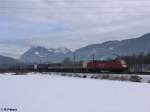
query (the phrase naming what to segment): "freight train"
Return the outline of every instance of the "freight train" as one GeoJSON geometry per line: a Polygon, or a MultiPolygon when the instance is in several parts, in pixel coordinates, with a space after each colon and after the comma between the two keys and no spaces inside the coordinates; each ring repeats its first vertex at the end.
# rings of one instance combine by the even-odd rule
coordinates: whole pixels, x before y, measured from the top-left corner
{"type": "Polygon", "coordinates": [[[79,73],[95,73],[108,72],[112,73],[113,72],[117,73],[121,73],[127,70],[128,68],[127,64],[126,63],[123,59],[119,58],[115,58],[117,59],[104,61],[99,61],[95,60],[87,62],[76,62],[60,63],[56,63],[40,64],[22,64],[11,66],[5,68],[1,68],[0,71],[1,72],[62,72],[79,73]]]}
{"type": "Polygon", "coordinates": [[[97,60],[86,62],[80,62],[64,63],[58,63],[44,64],[40,64],[34,65],[34,70],[40,71],[57,72],[70,72],[87,73],[91,73],[108,72],[116,72],[120,73],[125,71],[129,68],[128,67],[126,63],[123,59],[117,58],[113,60],[101,61],[95,61],[97,60]]]}

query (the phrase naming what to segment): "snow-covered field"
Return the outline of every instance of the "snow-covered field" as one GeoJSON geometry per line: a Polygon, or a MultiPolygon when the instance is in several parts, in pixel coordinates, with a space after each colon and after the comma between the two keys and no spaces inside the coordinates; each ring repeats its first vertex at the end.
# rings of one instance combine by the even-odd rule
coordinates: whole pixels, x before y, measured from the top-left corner
{"type": "Polygon", "coordinates": [[[4,75],[0,75],[0,112],[5,110],[3,108],[8,108],[17,109],[17,112],[150,112],[150,84],[146,83],[137,83],[116,81],[104,80],[98,80],[86,78],[87,79],[71,77],[67,77],[52,75],[31,74],[27,75],[12,75],[6,74],[4,75]]]}

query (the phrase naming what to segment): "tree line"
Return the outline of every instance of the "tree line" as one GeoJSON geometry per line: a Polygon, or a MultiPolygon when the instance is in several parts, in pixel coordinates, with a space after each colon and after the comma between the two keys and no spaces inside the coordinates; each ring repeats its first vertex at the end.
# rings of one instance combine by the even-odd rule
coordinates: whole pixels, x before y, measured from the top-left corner
{"type": "Polygon", "coordinates": [[[123,58],[126,62],[128,66],[129,69],[127,70],[130,72],[149,72],[150,70],[150,53],[148,54],[144,54],[136,55],[128,56],[124,56],[123,58]]]}
{"type": "Polygon", "coordinates": [[[126,63],[130,65],[131,64],[150,64],[150,53],[148,54],[144,54],[136,55],[128,56],[124,56],[123,58],[126,62],[126,63]]]}

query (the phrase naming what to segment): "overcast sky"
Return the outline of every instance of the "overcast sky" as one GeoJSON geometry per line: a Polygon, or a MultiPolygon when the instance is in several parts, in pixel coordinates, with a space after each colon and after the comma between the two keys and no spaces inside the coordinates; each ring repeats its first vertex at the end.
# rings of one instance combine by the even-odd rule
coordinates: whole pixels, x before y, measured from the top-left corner
{"type": "Polygon", "coordinates": [[[51,48],[63,47],[67,47],[73,50],[86,45],[96,43],[100,43],[109,40],[120,40],[130,38],[134,38],[142,35],[146,33],[150,32],[150,0],[0,0],[0,54],[17,57],[27,50],[29,47],[36,46],[45,46],[51,48]]]}

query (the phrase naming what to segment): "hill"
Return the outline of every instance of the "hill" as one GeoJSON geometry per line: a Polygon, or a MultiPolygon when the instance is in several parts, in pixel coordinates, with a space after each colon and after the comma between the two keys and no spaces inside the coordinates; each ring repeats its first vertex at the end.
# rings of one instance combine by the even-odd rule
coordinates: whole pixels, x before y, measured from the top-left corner
{"type": "Polygon", "coordinates": [[[105,58],[111,58],[117,55],[122,56],[126,56],[143,53],[146,54],[146,53],[150,53],[150,33],[149,33],[147,34],[146,34],[138,38],[122,40],[123,41],[109,41],[99,44],[88,45],[88,46],[78,49],[75,51],[76,53],[79,57],[77,57],[79,61],[80,60],[87,60],[92,59],[92,55],[94,54],[96,59],[105,58]]]}

